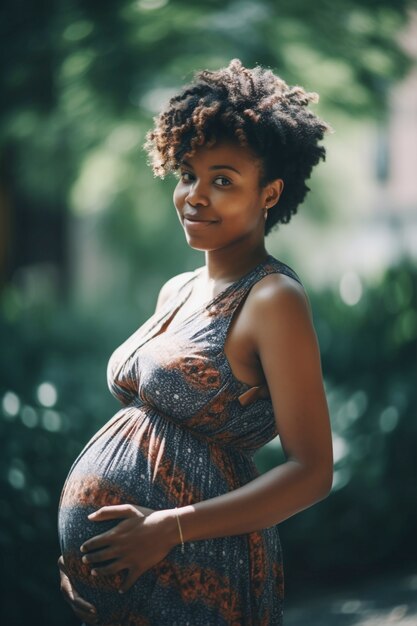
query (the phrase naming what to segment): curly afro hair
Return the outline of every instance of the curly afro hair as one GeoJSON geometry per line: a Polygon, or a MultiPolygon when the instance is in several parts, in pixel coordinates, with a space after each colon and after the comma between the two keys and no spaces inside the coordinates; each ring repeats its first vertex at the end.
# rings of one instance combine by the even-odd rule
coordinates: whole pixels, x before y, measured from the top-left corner
{"type": "Polygon", "coordinates": [[[223,139],[230,139],[250,149],[260,163],[260,188],[280,177],[284,182],[284,188],[278,202],[269,209],[265,227],[265,235],[279,223],[288,223],[309,190],[305,182],[310,176],[313,168],[321,159],[325,160],[325,147],[318,145],[326,130],[332,130],[330,126],[305,107],[310,103],[318,101],[318,94],[306,91],[300,86],[290,87],[270,70],[259,66],[252,69],[245,68],[239,59],[233,59],[227,67],[214,71],[204,70],[196,72],[192,81],[170,100],[166,108],[154,119],[155,127],[147,133],[144,148],[149,156],[149,162],[155,175],[163,178],[170,172],[177,173],[184,155],[192,156],[198,146],[205,145],[210,146],[223,139]]]}

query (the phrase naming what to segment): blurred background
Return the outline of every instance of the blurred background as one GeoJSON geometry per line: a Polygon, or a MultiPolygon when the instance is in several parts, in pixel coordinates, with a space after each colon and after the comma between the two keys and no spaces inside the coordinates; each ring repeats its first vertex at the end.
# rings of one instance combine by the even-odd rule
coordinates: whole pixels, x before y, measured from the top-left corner
{"type": "MultiPolygon", "coordinates": [[[[153,313],[159,288],[172,275],[204,264],[204,255],[188,248],[171,199],[176,179],[154,179],[142,147],[146,131],[167,99],[199,69],[218,69],[237,56],[249,68],[260,62],[288,81],[320,94],[320,102],[312,108],[336,130],[326,138],[327,160],[318,166],[310,181],[311,191],[295,218],[267,237],[267,251],[297,269],[310,295],[319,340],[334,437],[335,473],[332,491],[327,499],[281,524],[286,580],[288,626],[417,624],[416,468],[417,80],[417,5],[403,0],[290,0],[208,0],[194,3],[180,0],[46,0],[39,2],[4,0],[1,10],[0,196],[0,621],[8,625],[70,626],[79,623],[59,594],[57,510],[61,488],[73,461],[86,442],[120,407],[107,389],[106,368],[110,353],[153,313]]],[[[261,472],[283,460],[278,439],[273,441],[255,455],[261,472]]]]}

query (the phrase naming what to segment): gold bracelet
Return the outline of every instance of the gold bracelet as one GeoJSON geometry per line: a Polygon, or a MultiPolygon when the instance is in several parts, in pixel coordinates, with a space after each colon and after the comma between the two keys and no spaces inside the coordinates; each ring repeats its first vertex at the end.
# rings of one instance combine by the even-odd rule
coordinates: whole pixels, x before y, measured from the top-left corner
{"type": "Polygon", "coordinates": [[[177,522],[178,527],[181,541],[181,552],[184,553],[184,547],[185,549],[184,543],[182,531],[180,522],[178,514],[176,511],[177,511],[177,507],[175,507],[176,516],[177,522]]]}

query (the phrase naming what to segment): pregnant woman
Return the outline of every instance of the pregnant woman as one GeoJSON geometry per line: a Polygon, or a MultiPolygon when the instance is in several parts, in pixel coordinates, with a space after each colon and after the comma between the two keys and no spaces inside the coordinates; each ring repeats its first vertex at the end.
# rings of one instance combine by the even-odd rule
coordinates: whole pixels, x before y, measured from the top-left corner
{"type": "Polygon", "coordinates": [[[318,144],[329,126],[306,108],[318,96],[288,84],[263,67],[247,68],[236,58],[219,71],[201,71],[169,103],[156,120],[145,145],[154,173],[162,178],[171,171],[179,178],[172,198],[189,247],[205,252],[205,265],[171,278],[161,289],[154,315],[110,355],[107,372],[109,388],[123,406],[83,448],[70,470],[62,492],[58,515],[61,585],[65,598],[83,622],[117,626],[281,626],[283,611],[283,563],[278,523],[326,497],[331,487],[333,462],[329,416],[323,385],[319,349],[307,295],[296,272],[266,251],[265,236],[276,224],[287,223],[307,194],[306,180],[326,151],[318,144]],[[260,476],[253,459],[254,453],[279,434],[286,461],[260,476]]]}

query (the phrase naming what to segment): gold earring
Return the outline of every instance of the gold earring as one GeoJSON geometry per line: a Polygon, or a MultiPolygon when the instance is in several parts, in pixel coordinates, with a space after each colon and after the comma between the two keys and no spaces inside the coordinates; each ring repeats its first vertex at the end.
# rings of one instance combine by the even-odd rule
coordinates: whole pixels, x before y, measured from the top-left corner
{"type": "Polygon", "coordinates": [[[267,219],[268,210],[268,206],[265,206],[264,213],[264,218],[267,219]]]}

